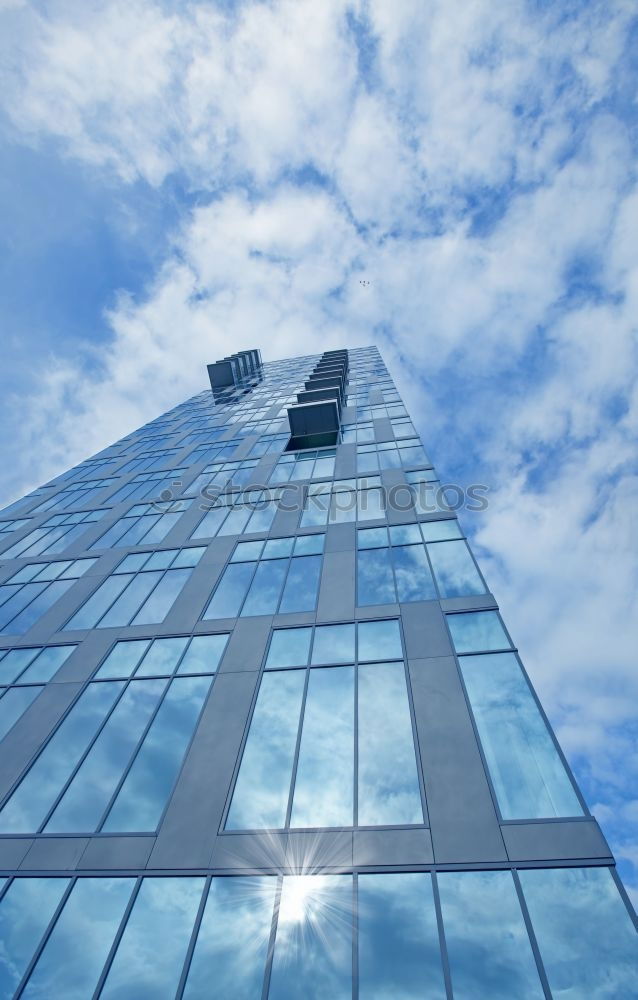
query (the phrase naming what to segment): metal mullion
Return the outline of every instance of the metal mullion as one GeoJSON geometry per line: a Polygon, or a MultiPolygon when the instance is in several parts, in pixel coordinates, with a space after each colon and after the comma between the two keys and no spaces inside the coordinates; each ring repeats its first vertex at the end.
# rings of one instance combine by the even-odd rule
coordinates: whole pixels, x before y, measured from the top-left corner
{"type": "Polygon", "coordinates": [[[544,965],[527,905],[521,883],[516,868],[510,869],[522,914],[542,987],[546,1000],[552,1000],[552,993],[545,970],[544,965]]]}
{"type": "MultiPolygon", "coordinates": [[[[137,575],[141,570],[122,573],[112,573],[105,577],[105,578],[83,603],[81,607],[85,606],[92,597],[97,594],[103,583],[115,576],[131,576],[125,587],[121,590],[91,628],[92,629],[98,628],[101,621],[110,611],[119,598],[123,595],[137,575]]],[[[81,608],[78,608],[72,617],[74,617],[81,608]]]]}
{"type": "Polygon", "coordinates": [[[283,874],[277,877],[277,884],[273,904],[273,909],[270,934],[267,950],[262,991],[261,1000],[268,1000],[271,978],[274,953],[276,942],[280,904],[283,887],[283,874]]]}
{"type": "Polygon", "coordinates": [[[212,876],[207,876],[205,882],[202,894],[186,954],[181,975],[178,984],[175,996],[175,1000],[181,1000],[186,984],[203,917],[210,893],[212,882],[212,876]]]}
{"type": "Polygon", "coordinates": [[[353,872],[352,877],[352,902],[351,919],[352,941],[352,1000],[358,1000],[359,992],[359,917],[358,894],[358,872],[353,872]]]}
{"type": "Polygon", "coordinates": [[[311,667],[308,665],[305,669],[306,674],[299,716],[298,730],[291,772],[289,795],[285,819],[285,829],[289,830],[291,817],[298,765],[300,747],[304,721],[310,672],[311,667]]]}
{"type": "MultiPolygon", "coordinates": [[[[149,592],[148,592],[130,618],[127,627],[128,627],[144,605],[151,597],[171,567],[171,563],[169,566],[161,570],[158,568],[157,570],[151,569],[145,570],[143,566],[135,575],[136,576],[144,572],[161,572],[161,575],[149,592]]],[[[119,597],[123,596],[124,590],[119,597]]],[[[149,553],[150,555],[155,553],[149,553]]]]}
{"type": "Polygon", "coordinates": [[[441,906],[437,875],[436,870],[431,870],[430,874],[435,910],[439,940],[440,954],[443,977],[447,1000],[453,1000],[453,993],[451,975],[441,906]]]}
{"type": "MultiPolygon", "coordinates": [[[[165,686],[151,715],[137,743],[132,752],[112,795],[99,820],[95,827],[95,832],[100,832],[103,825],[126,779],[145,740],[149,730],[165,698],[173,676],[169,676],[164,678],[157,678],[166,680],[165,686]]],[[[133,682],[134,678],[130,678],[127,685],[133,682]]],[[[141,678],[138,680],[150,680],[151,678],[141,678]]]]}
{"type": "Polygon", "coordinates": [[[17,1000],[22,994],[34,969],[37,964],[63,909],[74,886],[78,877],[69,876],[69,883],[63,893],[61,899],[56,908],[32,956],[14,994],[14,1000],[17,1000]]]}
{"type": "Polygon", "coordinates": [[[132,910],[139,894],[142,884],[143,876],[137,876],[135,885],[133,886],[130,897],[125,909],[118,928],[115,934],[96,987],[92,995],[91,1000],[97,1000],[103,988],[105,982],[112,966],[113,961],[126,928],[132,910]]]}
{"type": "MultiPolygon", "coordinates": [[[[441,593],[429,554],[428,545],[431,543],[426,543],[422,540],[420,544],[422,545],[425,551],[427,561],[437,597],[439,602],[445,599],[441,594],[441,593]]],[[[420,521],[416,523],[420,526],[420,521]]],[[[423,539],[422,532],[421,534],[423,539]]]]}
{"type": "Polygon", "coordinates": [[[638,931],[638,916],[635,909],[617,872],[615,865],[607,865],[608,869],[624,904],[628,912],[630,918],[636,930],[638,931]]]}
{"type": "MultiPolygon", "coordinates": [[[[354,828],[358,827],[358,806],[359,792],[358,769],[359,747],[359,707],[358,684],[358,672],[359,670],[358,659],[355,659],[355,664],[353,664],[354,676],[354,717],[353,770],[353,811],[352,815],[354,828]]],[[[356,647],[357,639],[355,638],[355,657],[358,651],[356,647]]],[[[358,630],[355,627],[355,636],[358,630]]]]}
{"type": "MultiPolygon", "coordinates": [[[[131,682],[131,678],[122,680],[114,679],[102,683],[123,683],[122,689],[81,756],[70,776],[65,783],[47,813],[37,832],[42,833],[61,800],[102,732],[131,682]]],[[[43,754],[51,740],[60,727],[58,725],[42,750],[43,754]]],[[[88,689],[88,683],[82,690],[82,694],[88,689]]]]}

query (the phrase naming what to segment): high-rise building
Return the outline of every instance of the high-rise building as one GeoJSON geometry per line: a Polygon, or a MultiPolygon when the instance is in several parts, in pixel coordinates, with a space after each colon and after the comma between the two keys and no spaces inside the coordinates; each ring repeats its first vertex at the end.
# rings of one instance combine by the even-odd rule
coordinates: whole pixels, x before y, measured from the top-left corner
{"type": "Polygon", "coordinates": [[[635,920],[608,847],[571,774],[454,513],[460,491],[444,491],[377,350],[373,347],[262,364],[258,351],[246,351],[209,366],[210,387],[8,508],[0,516],[0,965],[0,998],[246,1000],[296,998],[510,1000],[638,997],[635,920]]]}

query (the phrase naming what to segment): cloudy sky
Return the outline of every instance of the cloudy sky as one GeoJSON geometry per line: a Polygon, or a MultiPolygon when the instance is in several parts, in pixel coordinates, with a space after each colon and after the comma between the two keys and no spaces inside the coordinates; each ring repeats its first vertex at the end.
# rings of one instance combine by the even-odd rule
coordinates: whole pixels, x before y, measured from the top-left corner
{"type": "Polygon", "coordinates": [[[638,888],[638,700],[635,533],[638,407],[636,372],[638,186],[636,178],[638,22],[635,0],[269,0],[0,0],[1,94],[0,248],[3,342],[1,390],[4,499],[20,495],[205,386],[205,363],[235,349],[259,346],[266,360],[343,346],[378,345],[408,402],[432,458],[446,481],[490,485],[489,511],[463,516],[491,586],[595,813],[611,841],[629,888],[638,888]]]}

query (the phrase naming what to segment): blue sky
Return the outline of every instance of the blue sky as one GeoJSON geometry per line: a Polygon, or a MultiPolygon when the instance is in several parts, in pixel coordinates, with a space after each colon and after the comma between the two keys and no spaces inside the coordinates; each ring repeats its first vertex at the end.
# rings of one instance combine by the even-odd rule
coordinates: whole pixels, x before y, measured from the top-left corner
{"type": "Polygon", "coordinates": [[[629,888],[638,888],[636,538],[638,395],[636,373],[638,187],[636,182],[638,17],[632,0],[585,2],[421,0],[285,0],[231,2],[0,0],[1,96],[0,265],[4,337],[2,389],[4,497],[9,501],[205,386],[205,364],[239,346],[260,346],[266,359],[377,342],[405,395],[429,451],[446,481],[490,485],[489,511],[464,517],[491,586],[589,800],[609,837],[629,888]]]}

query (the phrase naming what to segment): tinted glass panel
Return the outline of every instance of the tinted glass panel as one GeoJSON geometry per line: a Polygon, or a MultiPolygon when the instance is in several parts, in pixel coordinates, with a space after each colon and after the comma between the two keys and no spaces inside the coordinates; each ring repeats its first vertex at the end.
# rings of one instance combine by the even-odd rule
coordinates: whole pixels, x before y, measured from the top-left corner
{"type": "Polygon", "coordinates": [[[30,687],[19,687],[8,690],[0,700],[0,740],[3,738],[41,691],[42,687],[34,686],[30,687]]]}
{"type": "Polygon", "coordinates": [[[359,1000],[378,1000],[382,998],[400,998],[404,1000],[444,1000],[446,993],[443,979],[438,930],[430,875],[423,873],[360,875],[358,881],[359,973],[359,1000]]]}
{"type": "Polygon", "coordinates": [[[10,1000],[14,993],[69,883],[67,878],[17,878],[12,882],[0,903],[0,1000],[10,1000]]]}
{"type": "Polygon", "coordinates": [[[446,616],[455,649],[457,653],[484,651],[509,648],[510,644],[497,611],[480,611],[446,616]]]}
{"type": "Polygon", "coordinates": [[[514,653],[497,653],[474,656],[461,656],[459,661],[490,773],[503,817],[507,819],[582,815],[582,808],[514,653]]]}
{"type": "Polygon", "coordinates": [[[485,588],[467,547],[465,541],[450,541],[428,545],[428,551],[441,596],[445,598],[485,593],[485,588]]]}
{"type": "Polygon", "coordinates": [[[144,878],[100,997],[104,1000],[131,1000],[139,998],[172,998],[175,994],[204,884],[204,878],[184,877],[144,878]]]}
{"type": "Polygon", "coordinates": [[[638,996],[638,941],[635,929],[608,868],[570,868],[520,871],[521,882],[549,983],[555,997],[585,997],[589,1000],[613,1000],[638,996]]]}
{"type": "Polygon", "coordinates": [[[357,604],[361,606],[373,604],[385,604],[394,603],[396,599],[389,549],[385,548],[359,550],[357,557],[357,568],[358,572],[357,587],[357,604]]]}
{"type": "Polygon", "coordinates": [[[540,1000],[544,997],[512,877],[509,872],[445,872],[438,875],[443,921],[455,1000],[475,1000],[479,996],[493,1000],[540,1000]]]}

